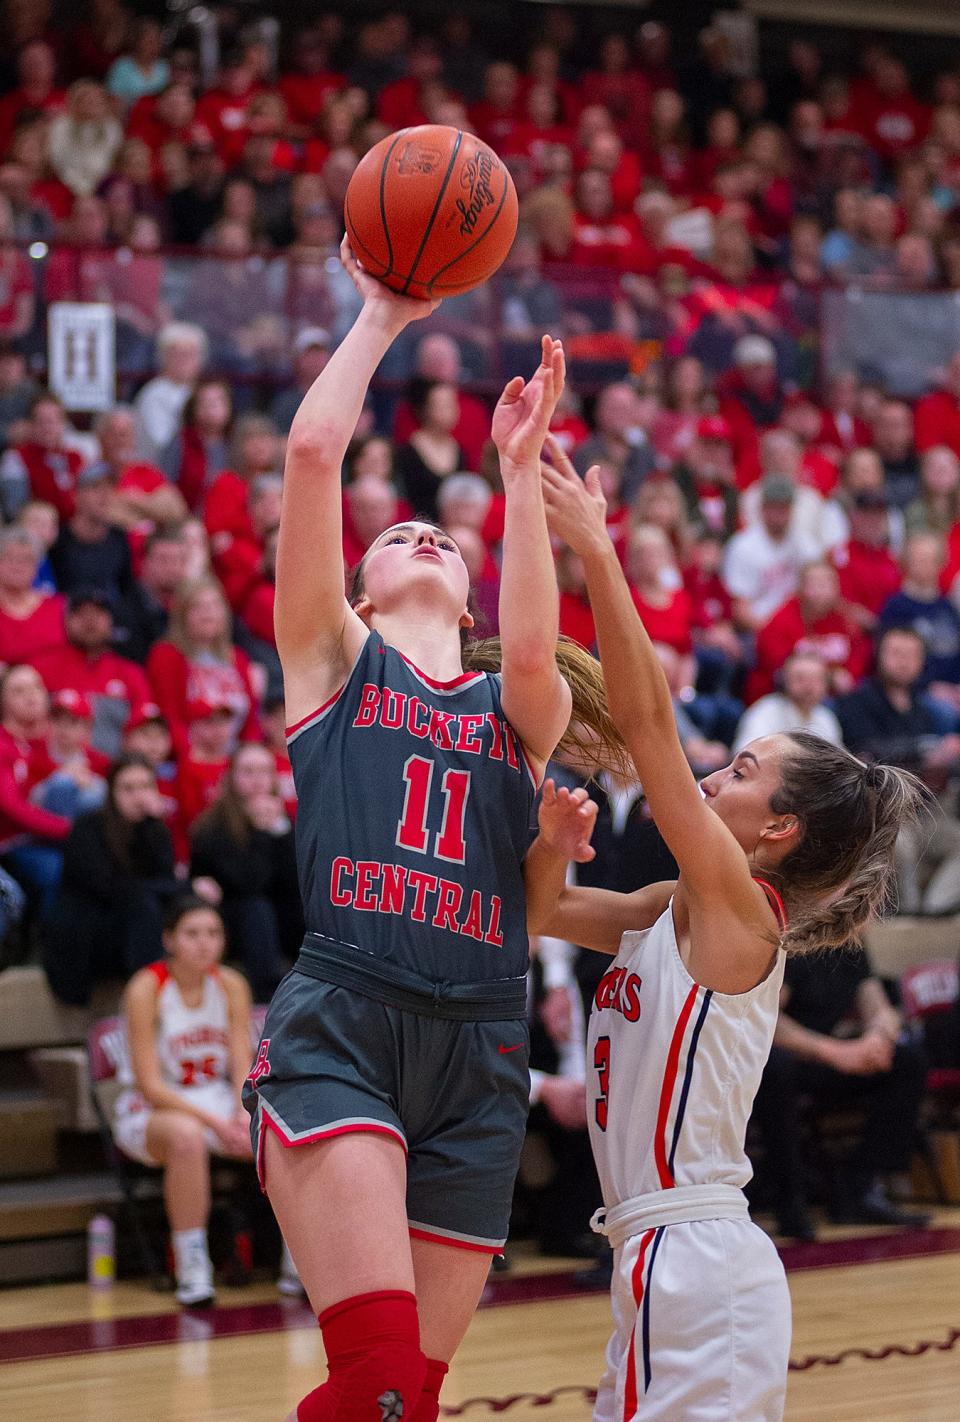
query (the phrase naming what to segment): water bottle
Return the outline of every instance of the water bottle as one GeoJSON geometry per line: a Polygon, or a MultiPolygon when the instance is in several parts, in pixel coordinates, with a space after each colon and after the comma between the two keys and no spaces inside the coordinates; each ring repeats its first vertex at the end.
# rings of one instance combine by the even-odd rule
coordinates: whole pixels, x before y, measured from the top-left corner
{"type": "Polygon", "coordinates": [[[88,1284],[93,1289],[101,1290],[111,1288],[114,1282],[116,1270],[115,1247],[115,1227],[113,1221],[103,1213],[95,1215],[90,1221],[88,1228],[88,1284]]]}

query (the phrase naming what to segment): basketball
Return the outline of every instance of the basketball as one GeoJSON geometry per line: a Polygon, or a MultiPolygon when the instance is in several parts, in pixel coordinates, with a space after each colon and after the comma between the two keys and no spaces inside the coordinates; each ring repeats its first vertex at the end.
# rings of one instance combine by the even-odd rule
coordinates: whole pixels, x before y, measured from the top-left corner
{"type": "Polygon", "coordinates": [[[492,149],[475,136],[450,126],[424,125],[400,130],[379,141],[362,159],[351,178],[345,200],[345,227],[353,252],[366,271],[400,294],[426,299],[463,293],[483,283],[499,268],[513,243],[518,219],[518,200],[511,175],[492,149]]]}

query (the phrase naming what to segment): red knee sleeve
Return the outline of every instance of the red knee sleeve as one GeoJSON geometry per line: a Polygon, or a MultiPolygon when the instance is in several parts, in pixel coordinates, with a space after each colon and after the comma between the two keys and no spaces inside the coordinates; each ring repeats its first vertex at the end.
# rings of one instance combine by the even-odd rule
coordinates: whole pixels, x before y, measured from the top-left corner
{"type": "Polygon", "coordinates": [[[439,1397],[441,1388],[448,1371],[448,1365],[442,1361],[427,1359],[425,1378],[419,1401],[409,1422],[437,1422],[439,1415],[439,1397]]]}
{"type": "Polygon", "coordinates": [[[328,1361],[328,1382],[303,1399],[297,1409],[298,1422],[411,1422],[427,1372],[427,1362],[420,1348],[416,1300],[410,1292],[385,1291],[361,1295],[332,1306],[318,1317],[328,1361]]]}

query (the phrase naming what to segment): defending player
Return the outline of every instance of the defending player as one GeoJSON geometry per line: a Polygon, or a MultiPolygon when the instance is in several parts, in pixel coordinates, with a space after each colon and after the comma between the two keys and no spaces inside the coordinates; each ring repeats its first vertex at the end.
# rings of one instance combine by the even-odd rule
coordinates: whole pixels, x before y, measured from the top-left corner
{"type": "Polygon", "coordinates": [[[588,1038],[588,1060],[594,1071],[590,1127],[606,1208],[602,1227],[615,1251],[612,1293],[615,1326],[594,1413],[596,1421],[772,1422],[782,1417],[790,1336],[790,1307],[786,1280],[773,1244],[749,1219],[742,1187],[751,1175],[744,1147],[746,1125],[776,1024],[785,953],[839,946],[856,933],[886,896],[898,826],[920,803],[917,782],[891,767],[865,765],[843,750],[805,733],[757,739],[698,787],[680,748],[669,689],[637,614],[605,526],[605,504],[595,469],[583,483],[554,443],[547,441],[554,467],[542,471],[550,525],[584,561],[612,715],[624,735],[656,822],[680,867],[680,878],[627,895],[565,886],[567,860],[592,858],[588,843],[596,810],[584,793],[545,788],[538,839],[526,860],[530,931],[556,935],[617,957],[597,990],[588,1038]]]}
{"type": "MultiPolygon", "coordinates": [[[[526,933],[522,865],[536,785],[570,718],[571,691],[556,667],[558,600],[539,478],[539,452],[564,379],[562,348],[545,336],[542,363],[531,381],[509,382],[492,419],[507,499],[501,598],[502,676],[463,668],[461,633],[471,627],[467,572],[454,541],[432,524],[415,521],[389,529],[367,550],[350,605],[343,596],[340,465],[372,374],[398,333],[434,306],[395,295],[362,273],[345,245],[343,258],[364,300],[363,312],[297,411],[288,444],[277,574],[276,627],[285,683],[290,752],[299,798],[296,845],[308,932],[299,961],[273,999],[249,1088],[260,1173],[321,1323],[330,1376],[296,1409],[298,1422],[378,1422],[391,1415],[419,1422],[437,1418],[440,1385],[475,1308],[494,1254],[506,1237],[513,1182],[527,1114],[526,933]]],[[[600,700],[599,669],[593,664],[592,696],[600,700]]]]}

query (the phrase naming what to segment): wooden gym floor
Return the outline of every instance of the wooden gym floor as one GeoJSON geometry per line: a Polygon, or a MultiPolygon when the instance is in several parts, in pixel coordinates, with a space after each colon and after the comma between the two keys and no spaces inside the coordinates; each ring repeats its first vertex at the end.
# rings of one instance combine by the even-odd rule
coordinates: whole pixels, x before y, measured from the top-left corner
{"type": "MultiPolygon", "coordinates": [[[[305,1304],[279,1300],[269,1284],[220,1292],[218,1308],[191,1315],[179,1311],[171,1298],[138,1284],[121,1284],[106,1295],[92,1296],[82,1284],[0,1291],[0,1418],[25,1422],[280,1422],[293,1403],[324,1376],[319,1333],[305,1304]]],[[[796,1422],[957,1422],[960,1393],[960,1209],[938,1210],[933,1230],[914,1233],[825,1232],[823,1243],[784,1249],[794,1307],[794,1335],[787,1419],[796,1422]]],[[[477,1422],[503,1414],[512,1422],[586,1422],[609,1326],[606,1295],[577,1293],[571,1264],[520,1257],[509,1274],[494,1276],[444,1391],[445,1413],[477,1422]]]]}

